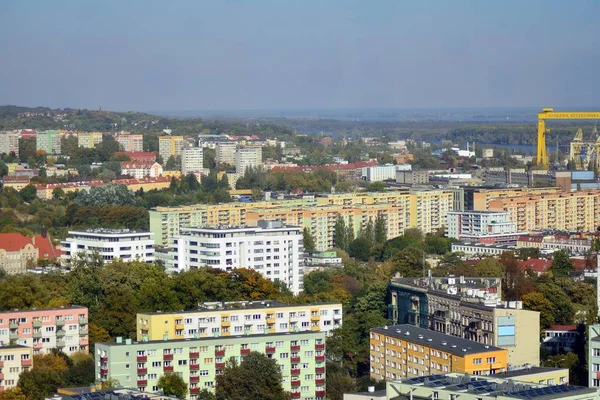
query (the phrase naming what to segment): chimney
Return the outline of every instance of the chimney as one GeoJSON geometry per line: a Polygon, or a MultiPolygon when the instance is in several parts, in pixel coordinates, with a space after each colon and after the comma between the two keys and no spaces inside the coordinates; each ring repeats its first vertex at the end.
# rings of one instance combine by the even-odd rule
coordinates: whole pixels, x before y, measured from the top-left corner
{"type": "Polygon", "coordinates": [[[47,228],[44,226],[42,226],[41,229],[41,234],[42,238],[46,238],[47,236],[47,228]]]}

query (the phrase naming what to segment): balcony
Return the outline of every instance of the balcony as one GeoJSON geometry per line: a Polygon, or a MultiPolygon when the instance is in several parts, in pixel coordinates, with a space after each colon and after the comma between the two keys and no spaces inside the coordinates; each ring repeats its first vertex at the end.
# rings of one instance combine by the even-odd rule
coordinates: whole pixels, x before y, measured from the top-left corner
{"type": "Polygon", "coordinates": [[[88,334],[88,330],[85,328],[81,329],[79,329],[79,335],[82,336],[87,336],[88,334]]]}
{"type": "Polygon", "coordinates": [[[325,379],[317,379],[316,378],[315,383],[317,386],[321,386],[325,385],[325,379]]]}
{"type": "Polygon", "coordinates": [[[299,363],[301,359],[300,357],[291,357],[291,360],[290,358],[291,363],[299,363]]]}
{"type": "Polygon", "coordinates": [[[274,318],[267,318],[266,321],[267,324],[270,325],[274,325],[276,323],[276,319],[274,318]]]}
{"type": "Polygon", "coordinates": [[[195,395],[200,393],[201,389],[198,387],[193,387],[195,388],[190,388],[189,390],[190,394],[195,395]]]}
{"type": "Polygon", "coordinates": [[[231,325],[231,321],[222,321],[221,324],[222,327],[230,327],[231,325]]]}
{"type": "Polygon", "coordinates": [[[147,362],[147,356],[145,355],[138,355],[136,359],[137,362],[139,363],[143,363],[147,362]]]}
{"type": "Polygon", "coordinates": [[[64,340],[57,340],[56,346],[59,347],[65,347],[66,345],[64,340]]]}
{"type": "Polygon", "coordinates": [[[137,374],[139,375],[143,375],[147,374],[147,368],[143,368],[139,367],[137,369],[137,374]]]}
{"type": "Polygon", "coordinates": [[[251,349],[247,348],[245,348],[240,350],[241,355],[248,355],[251,351],[251,349]]]}
{"type": "Polygon", "coordinates": [[[2,373],[0,373],[0,381],[3,380],[4,380],[4,374],[2,373]]]}
{"type": "Polygon", "coordinates": [[[192,370],[199,370],[200,366],[200,364],[189,364],[189,369],[192,370]]]}
{"type": "Polygon", "coordinates": [[[296,352],[300,351],[301,348],[300,345],[294,345],[290,346],[290,351],[292,352],[296,352]]]}
{"type": "Polygon", "coordinates": [[[33,332],[33,338],[37,339],[41,339],[42,337],[42,332],[33,332]]]}
{"type": "Polygon", "coordinates": [[[315,356],[315,361],[320,363],[325,361],[325,356],[323,355],[317,355],[319,356],[315,356]]]}
{"type": "Polygon", "coordinates": [[[11,340],[15,340],[19,339],[19,333],[17,332],[10,332],[9,335],[9,339],[11,340]]]}
{"type": "Polygon", "coordinates": [[[320,373],[325,373],[325,367],[316,367],[315,369],[315,373],[319,374],[320,373]]]}
{"type": "Polygon", "coordinates": [[[292,380],[291,382],[291,386],[294,387],[299,387],[301,385],[301,381],[299,380],[292,380]]]}
{"type": "Polygon", "coordinates": [[[320,316],[318,315],[311,315],[310,320],[313,321],[318,321],[320,320],[320,316]]]}
{"type": "Polygon", "coordinates": [[[173,360],[173,354],[163,354],[163,360],[168,361],[169,361],[173,360]]]}
{"type": "Polygon", "coordinates": [[[65,321],[61,319],[57,319],[55,322],[57,327],[61,327],[65,325],[65,321]]]}
{"type": "Polygon", "coordinates": [[[107,375],[108,373],[108,368],[102,368],[101,367],[100,372],[102,375],[107,375]]]}
{"type": "Polygon", "coordinates": [[[108,361],[108,357],[100,357],[101,364],[102,363],[107,363],[108,361]]]}
{"type": "Polygon", "coordinates": [[[39,320],[35,320],[37,321],[33,321],[33,327],[36,328],[40,328],[42,326],[42,322],[39,320]]]}
{"type": "Polygon", "coordinates": [[[292,392],[291,394],[291,398],[293,399],[297,399],[301,398],[301,393],[299,392],[292,392]]]}
{"type": "Polygon", "coordinates": [[[56,336],[59,337],[64,337],[66,335],[66,331],[65,331],[61,329],[56,331],[56,336]]]}
{"type": "Polygon", "coordinates": [[[276,350],[275,347],[267,347],[266,346],[265,351],[267,354],[271,354],[275,353],[276,350]]]}
{"type": "Polygon", "coordinates": [[[18,329],[19,325],[17,322],[10,322],[9,325],[9,329],[18,329]]]}
{"type": "Polygon", "coordinates": [[[189,354],[189,358],[192,359],[198,359],[200,354],[198,353],[200,352],[190,352],[189,354]]]}
{"type": "Polygon", "coordinates": [[[164,372],[172,372],[174,371],[174,367],[172,365],[170,366],[164,366],[163,369],[164,372]]]}
{"type": "Polygon", "coordinates": [[[183,324],[175,324],[175,330],[184,330],[185,328],[183,324]]]}
{"type": "Polygon", "coordinates": [[[218,369],[223,369],[225,366],[225,362],[218,362],[216,363],[215,364],[215,368],[218,369]]]}
{"type": "Polygon", "coordinates": [[[325,344],[315,344],[315,350],[318,351],[324,351],[325,349],[325,344]]]}
{"type": "Polygon", "coordinates": [[[147,385],[147,380],[137,380],[137,386],[140,387],[146,387],[147,385]]]}
{"type": "Polygon", "coordinates": [[[224,357],[225,355],[225,350],[215,350],[215,357],[224,357]]]}
{"type": "Polygon", "coordinates": [[[190,382],[192,383],[196,383],[200,381],[200,376],[190,376],[190,382]]]}
{"type": "Polygon", "coordinates": [[[78,323],[81,325],[89,324],[88,323],[88,318],[86,317],[81,317],[78,319],[78,323]]]}
{"type": "Polygon", "coordinates": [[[292,376],[299,376],[301,372],[301,370],[299,369],[291,369],[291,371],[290,371],[292,376]]]}
{"type": "Polygon", "coordinates": [[[315,390],[315,395],[318,397],[324,397],[325,395],[325,390],[317,390],[316,392],[315,390]]]}

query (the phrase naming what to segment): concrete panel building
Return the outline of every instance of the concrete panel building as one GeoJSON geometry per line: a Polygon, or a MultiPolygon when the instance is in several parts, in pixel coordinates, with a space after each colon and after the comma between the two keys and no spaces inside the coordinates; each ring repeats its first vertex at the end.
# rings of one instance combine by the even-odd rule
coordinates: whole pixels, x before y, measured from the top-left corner
{"type": "Polygon", "coordinates": [[[138,313],[137,318],[137,340],[185,339],[222,336],[261,334],[272,334],[290,332],[313,331],[320,331],[328,333],[342,325],[342,304],[329,303],[296,305],[267,300],[261,301],[225,302],[201,303],[198,310],[164,313],[160,312],[148,313],[138,313]]]}
{"type": "Polygon", "coordinates": [[[245,147],[237,149],[235,153],[235,163],[236,171],[240,176],[244,176],[247,168],[255,168],[262,164],[262,148],[257,146],[251,147],[245,147]]]}
{"type": "Polygon", "coordinates": [[[89,148],[87,149],[93,148],[98,144],[102,143],[103,138],[103,134],[99,132],[78,132],[77,135],[78,143],[78,147],[89,148]]]}
{"type": "Polygon", "coordinates": [[[27,371],[33,367],[33,357],[32,348],[20,345],[8,345],[6,346],[0,346],[0,392],[16,387],[19,380],[19,375],[23,372],[27,371]]]}
{"type": "Polygon", "coordinates": [[[18,158],[19,152],[19,140],[20,136],[19,131],[0,131],[0,154],[7,154],[14,153],[18,158]]]}
{"type": "Polygon", "coordinates": [[[223,369],[227,360],[233,358],[239,362],[246,355],[253,351],[260,352],[277,361],[282,370],[284,390],[289,391],[293,399],[325,399],[325,356],[325,333],[308,331],[295,333],[221,337],[159,341],[135,342],[118,338],[116,343],[96,343],[95,348],[96,369],[95,371],[97,383],[110,379],[115,379],[124,387],[137,389],[147,392],[159,392],[158,380],[163,374],[171,372],[180,375],[189,387],[189,399],[194,400],[203,388],[214,389],[216,377],[223,369]]]}
{"type": "Polygon", "coordinates": [[[190,173],[195,173],[204,171],[203,148],[199,147],[197,148],[187,148],[182,151],[181,160],[181,171],[182,175],[186,175],[190,173]]]}
{"type": "Polygon", "coordinates": [[[120,133],[116,135],[116,140],[119,144],[120,148],[125,152],[144,152],[143,145],[143,134],[132,134],[120,133]]]}
{"type": "Polygon", "coordinates": [[[163,160],[164,164],[168,161],[170,157],[176,158],[181,156],[181,153],[184,147],[184,140],[183,136],[159,136],[159,155],[163,160]]]}
{"type": "Polygon", "coordinates": [[[217,165],[224,164],[235,165],[236,142],[218,142],[216,145],[215,161],[217,165]]]}
{"type": "Polygon", "coordinates": [[[36,137],[36,150],[43,151],[47,154],[53,155],[57,155],[61,154],[61,135],[59,132],[52,130],[44,131],[37,132],[36,137]]]}

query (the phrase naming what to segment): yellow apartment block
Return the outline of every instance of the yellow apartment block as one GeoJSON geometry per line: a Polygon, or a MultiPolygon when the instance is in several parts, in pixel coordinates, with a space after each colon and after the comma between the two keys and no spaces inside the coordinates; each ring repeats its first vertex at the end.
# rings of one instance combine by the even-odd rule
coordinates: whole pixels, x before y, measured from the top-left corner
{"type": "Polygon", "coordinates": [[[562,192],[561,188],[557,187],[545,187],[543,188],[511,188],[489,189],[480,189],[473,193],[473,209],[483,211],[489,209],[491,200],[514,197],[542,195],[557,194],[562,192]]]}
{"type": "Polygon", "coordinates": [[[90,148],[94,148],[96,145],[101,143],[103,139],[102,133],[98,132],[78,132],[77,135],[78,143],[78,147],[90,148]]]}
{"type": "Polygon", "coordinates": [[[397,380],[432,375],[439,375],[454,372],[478,375],[490,375],[507,371],[507,350],[457,337],[452,336],[426,329],[406,324],[370,329],[370,375],[373,380],[397,380]]]}
{"type": "Polygon", "coordinates": [[[176,158],[177,157],[181,156],[181,152],[183,148],[184,142],[184,136],[159,136],[159,154],[162,158],[164,163],[172,156],[176,158]]]}

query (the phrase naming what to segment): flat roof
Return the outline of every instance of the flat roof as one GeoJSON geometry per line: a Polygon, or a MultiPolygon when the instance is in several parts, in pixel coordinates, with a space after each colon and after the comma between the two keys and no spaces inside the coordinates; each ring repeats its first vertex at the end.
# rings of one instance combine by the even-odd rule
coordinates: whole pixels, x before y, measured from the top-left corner
{"type": "Polygon", "coordinates": [[[51,311],[59,310],[80,309],[86,309],[88,308],[82,306],[76,305],[73,305],[69,306],[60,307],[48,308],[42,308],[20,309],[16,309],[0,311],[0,314],[6,313],[25,312],[30,312],[51,311]]]}
{"type": "Polygon", "coordinates": [[[372,328],[371,331],[399,339],[419,344],[456,355],[462,356],[503,350],[501,348],[476,342],[469,340],[441,333],[407,324],[393,326],[372,328]]]}
{"type": "Polygon", "coordinates": [[[137,314],[148,315],[172,315],[192,313],[229,311],[242,310],[250,310],[274,308],[285,308],[312,307],[331,305],[337,305],[342,306],[342,303],[329,302],[317,303],[291,304],[273,300],[259,300],[257,301],[223,302],[209,302],[201,303],[198,309],[183,310],[176,312],[163,312],[159,311],[149,312],[140,312],[137,314]]]}
{"type": "Polygon", "coordinates": [[[0,346],[0,351],[7,349],[30,349],[30,347],[22,345],[16,345],[18,344],[12,345],[12,344],[10,345],[4,345],[0,346]]]}
{"type": "Polygon", "coordinates": [[[536,374],[552,372],[565,371],[568,373],[568,368],[539,367],[531,367],[527,368],[518,370],[509,371],[501,373],[495,374],[494,377],[503,378],[512,378],[536,374]]]}
{"type": "Polygon", "coordinates": [[[178,343],[193,342],[216,341],[221,341],[231,339],[236,339],[247,338],[249,341],[252,338],[260,338],[271,337],[273,338],[285,336],[294,336],[298,335],[305,336],[312,334],[321,334],[325,335],[325,331],[301,331],[299,332],[293,332],[271,333],[263,334],[241,335],[220,336],[216,337],[212,336],[210,337],[194,338],[178,339],[160,340],[138,341],[133,341],[129,344],[127,344],[125,338],[121,343],[113,342],[96,343],[96,345],[114,346],[137,345],[149,345],[163,343],[178,343]]]}

